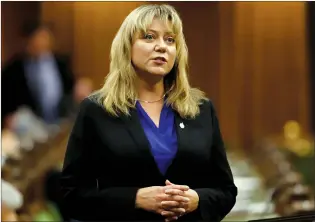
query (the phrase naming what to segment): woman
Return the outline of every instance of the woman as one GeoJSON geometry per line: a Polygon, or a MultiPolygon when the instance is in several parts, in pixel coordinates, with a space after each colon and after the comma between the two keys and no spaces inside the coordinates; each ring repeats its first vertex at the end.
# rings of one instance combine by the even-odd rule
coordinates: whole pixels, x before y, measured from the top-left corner
{"type": "Polygon", "coordinates": [[[212,103],[206,99],[201,91],[190,87],[187,76],[187,49],[182,29],[182,23],[176,11],[169,5],[143,5],[131,12],[123,23],[112,43],[110,70],[103,88],[83,101],[68,143],[61,180],[61,188],[66,211],[72,219],[94,221],[152,221],[156,220],[165,221],[221,221],[234,205],[237,192],[224,149],[217,118],[212,103]]]}

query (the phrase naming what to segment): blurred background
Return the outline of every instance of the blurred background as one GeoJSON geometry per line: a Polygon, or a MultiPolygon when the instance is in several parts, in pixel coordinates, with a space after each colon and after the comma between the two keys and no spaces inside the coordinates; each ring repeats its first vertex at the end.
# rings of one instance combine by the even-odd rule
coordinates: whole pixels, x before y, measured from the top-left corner
{"type": "MultiPolygon", "coordinates": [[[[190,77],[192,85],[203,89],[214,103],[218,113],[229,159],[239,192],[236,205],[225,220],[232,221],[295,215],[314,212],[315,169],[314,156],[315,100],[315,4],[311,2],[167,2],[176,8],[182,17],[190,58],[190,77]]],[[[151,2],[1,2],[1,67],[2,107],[1,111],[2,135],[2,221],[60,221],[68,219],[60,205],[58,193],[58,180],[68,138],[77,110],[78,103],[92,91],[101,87],[109,68],[109,55],[111,43],[123,20],[134,8],[151,2]]]]}

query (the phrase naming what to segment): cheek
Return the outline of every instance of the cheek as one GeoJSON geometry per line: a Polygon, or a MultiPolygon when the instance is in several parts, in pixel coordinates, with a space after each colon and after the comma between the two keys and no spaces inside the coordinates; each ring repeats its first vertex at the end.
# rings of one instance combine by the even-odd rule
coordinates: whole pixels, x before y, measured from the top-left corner
{"type": "Polygon", "coordinates": [[[139,51],[138,52],[137,46],[133,45],[135,46],[132,46],[131,55],[131,60],[134,62],[136,62],[138,57],[138,55],[137,55],[139,51]]]}
{"type": "Polygon", "coordinates": [[[145,63],[148,58],[150,54],[150,47],[148,45],[142,44],[134,44],[134,46],[132,48],[132,61],[134,62],[138,62],[145,63]]]}

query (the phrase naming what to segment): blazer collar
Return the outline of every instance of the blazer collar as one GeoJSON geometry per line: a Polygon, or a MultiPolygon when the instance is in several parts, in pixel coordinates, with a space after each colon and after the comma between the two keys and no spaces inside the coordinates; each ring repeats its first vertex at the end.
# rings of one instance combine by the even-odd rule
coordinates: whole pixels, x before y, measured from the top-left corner
{"type": "Polygon", "coordinates": [[[179,167],[189,163],[185,163],[185,159],[183,154],[185,153],[185,148],[191,141],[188,139],[191,138],[189,134],[188,120],[184,118],[181,117],[177,111],[174,111],[175,115],[175,125],[177,136],[178,150],[176,155],[173,160],[172,164],[169,167],[166,173],[166,177],[174,172],[177,172],[181,170],[177,168],[179,167]]]}
{"type": "Polygon", "coordinates": [[[155,162],[155,160],[151,152],[150,144],[147,138],[143,129],[136,109],[130,109],[129,112],[130,112],[130,116],[123,115],[123,117],[122,118],[126,125],[127,129],[129,133],[133,139],[140,153],[145,156],[145,165],[150,169],[155,169],[153,170],[157,172],[155,173],[160,176],[163,176],[160,172],[155,162]]]}

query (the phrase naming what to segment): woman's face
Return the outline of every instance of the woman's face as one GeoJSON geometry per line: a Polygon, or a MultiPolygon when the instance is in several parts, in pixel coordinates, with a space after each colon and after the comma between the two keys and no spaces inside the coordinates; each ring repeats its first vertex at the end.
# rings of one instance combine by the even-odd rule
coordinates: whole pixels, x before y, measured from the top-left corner
{"type": "Polygon", "coordinates": [[[152,23],[148,28],[147,32],[138,34],[133,41],[131,59],[134,66],[138,74],[150,74],[160,76],[164,76],[170,72],[174,65],[176,56],[176,48],[175,37],[169,24],[165,24],[165,23],[158,19],[154,19],[152,23]]]}

